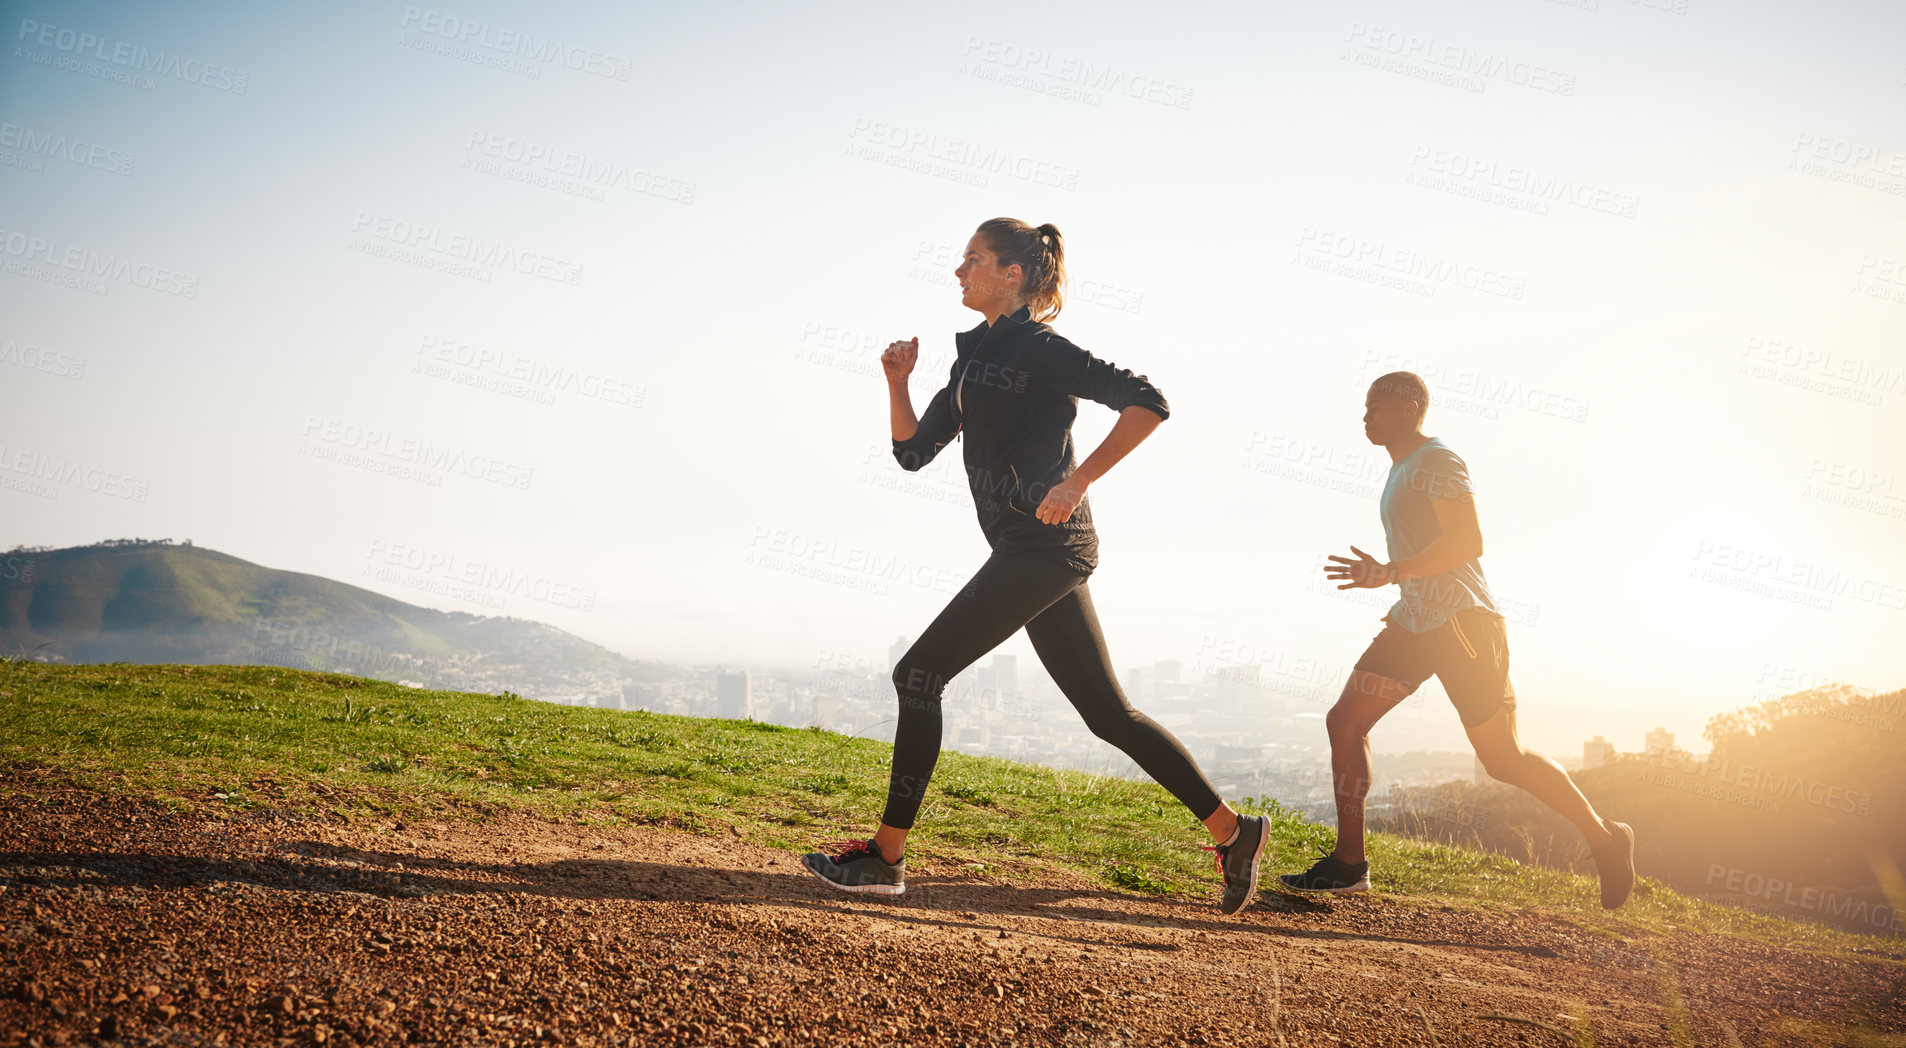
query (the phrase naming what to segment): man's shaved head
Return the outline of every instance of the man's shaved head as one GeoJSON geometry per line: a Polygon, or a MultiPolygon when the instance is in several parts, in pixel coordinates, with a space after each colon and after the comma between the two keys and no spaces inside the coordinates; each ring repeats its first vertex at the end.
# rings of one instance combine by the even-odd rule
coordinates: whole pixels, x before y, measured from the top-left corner
{"type": "Polygon", "coordinates": [[[1370,387],[1370,395],[1410,400],[1418,405],[1417,417],[1419,421],[1429,405],[1429,393],[1424,380],[1414,373],[1405,371],[1398,371],[1385,374],[1377,378],[1370,387]]]}

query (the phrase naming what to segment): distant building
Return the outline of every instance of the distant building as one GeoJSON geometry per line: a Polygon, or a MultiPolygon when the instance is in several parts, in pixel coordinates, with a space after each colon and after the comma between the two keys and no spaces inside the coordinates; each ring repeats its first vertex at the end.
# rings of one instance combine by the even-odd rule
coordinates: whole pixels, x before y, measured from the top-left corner
{"type": "Polygon", "coordinates": [[[888,667],[890,674],[893,668],[898,667],[905,654],[909,649],[910,645],[907,638],[903,636],[897,636],[895,642],[890,646],[888,667]]]}
{"type": "Polygon", "coordinates": [[[1213,769],[1219,772],[1238,773],[1247,772],[1268,764],[1273,756],[1269,744],[1247,745],[1242,746],[1219,742],[1213,748],[1213,769]]]}
{"type": "Polygon", "coordinates": [[[1139,702],[1143,702],[1148,696],[1145,689],[1146,683],[1145,671],[1141,668],[1133,667],[1128,670],[1126,689],[1131,700],[1139,702]]]}
{"type": "Polygon", "coordinates": [[[734,673],[723,672],[718,674],[716,712],[716,717],[731,719],[745,719],[753,716],[753,700],[751,678],[746,670],[734,673]]]}
{"type": "Polygon", "coordinates": [[[1593,739],[1584,743],[1583,748],[1582,766],[1583,770],[1593,769],[1613,762],[1617,754],[1615,746],[1601,735],[1596,735],[1593,739]]]}
{"type": "Polygon", "coordinates": [[[1017,671],[1017,656],[1009,654],[996,654],[993,659],[995,684],[1002,695],[1014,695],[1018,694],[1017,671]]]}
{"type": "Polygon", "coordinates": [[[839,719],[841,708],[840,700],[836,696],[825,694],[817,694],[813,700],[811,725],[824,730],[832,730],[839,719]]]}
{"type": "Polygon", "coordinates": [[[1183,664],[1177,660],[1167,660],[1155,663],[1153,668],[1156,681],[1161,684],[1170,684],[1179,682],[1183,664]]]}
{"type": "Polygon", "coordinates": [[[1665,756],[1675,749],[1673,735],[1660,725],[1645,735],[1645,755],[1651,758],[1660,758],[1665,756]]]}

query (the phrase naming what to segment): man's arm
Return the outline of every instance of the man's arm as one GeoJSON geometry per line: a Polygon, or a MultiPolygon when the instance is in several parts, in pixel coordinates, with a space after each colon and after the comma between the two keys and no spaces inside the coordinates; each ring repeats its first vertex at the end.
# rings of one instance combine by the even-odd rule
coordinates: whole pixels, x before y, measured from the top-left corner
{"type": "Polygon", "coordinates": [[[1331,555],[1324,569],[1328,579],[1342,583],[1337,589],[1377,588],[1411,579],[1440,574],[1482,555],[1483,545],[1472,494],[1465,492],[1459,495],[1432,501],[1431,507],[1443,532],[1419,554],[1386,565],[1354,546],[1350,547],[1355,559],[1331,555]]]}
{"type": "Polygon", "coordinates": [[[1441,534],[1417,555],[1399,560],[1389,565],[1392,583],[1440,574],[1480,557],[1484,547],[1473,497],[1469,492],[1457,496],[1433,501],[1430,505],[1442,530],[1441,534]]]}

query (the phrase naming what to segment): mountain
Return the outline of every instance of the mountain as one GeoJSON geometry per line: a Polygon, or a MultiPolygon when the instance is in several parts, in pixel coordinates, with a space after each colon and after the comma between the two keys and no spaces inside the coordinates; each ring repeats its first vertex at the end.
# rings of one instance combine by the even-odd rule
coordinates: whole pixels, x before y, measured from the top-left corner
{"type": "Polygon", "coordinates": [[[319,576],[269,568],[200,546],[134,539],[56,550],[20,548],[0,555],[0,654],[56,662],[263,664],[338,671],[441,688],[495,692],[507,689],[532,697],[618,697],[625,682],[647,677],[642,665],[553,626],[507,616],[483,616],[421,607],[319,576]]]}

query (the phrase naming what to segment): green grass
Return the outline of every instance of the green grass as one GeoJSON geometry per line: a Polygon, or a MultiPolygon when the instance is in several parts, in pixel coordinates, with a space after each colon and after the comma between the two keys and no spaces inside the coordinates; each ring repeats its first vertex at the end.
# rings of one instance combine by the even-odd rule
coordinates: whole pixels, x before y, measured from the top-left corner
{"type": "MultiPolygon", "coordinates": [[[[758,723],[567,707],[507,697],[412,689],[364,678],[259,666],[50,665],[0,659],[0,766],[43,768],[86,788],[147,797],[178,808],[210,805],[334,812],[349,818],[490,816],[508,810],[569,822],[661,824],[701,832],[737,830],[759,844],[795,850],[869,833],[885,799],[891,747],[872,740],[758,723]]],[[[1019,880],[1061,870],[1130,892],[1210,899],[1215,880],[1201,827],[1158,785],[948,752],[942,756],[909,849],[919,861],[1019,880]]],[[[1592,879],[1518,864],[1503,856],[1375,834],[1369,845],[1378,891],[1429,904],[1559,912],[1612,937],[1679,930],[1737,934],[1813,949],[1906,957],[1906,943],[1778,919],[1692,899],[1647,880],[1615,917],[1599,910],[1592,879]]],[[[1239,805],[1272,818],[1267,870],[1300,870],[1333,840],[1333,831],[1267,801],[1239,805]]]]}

